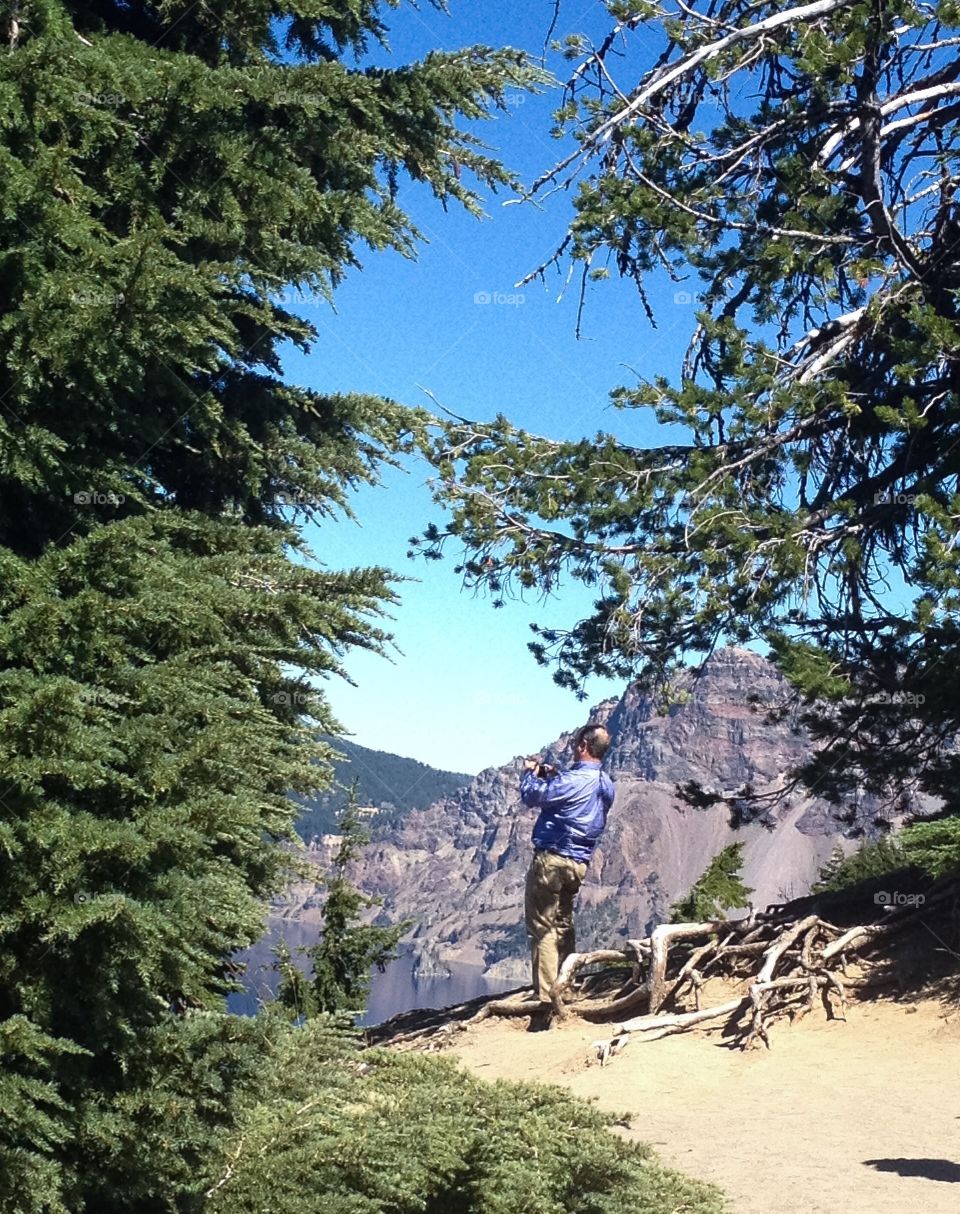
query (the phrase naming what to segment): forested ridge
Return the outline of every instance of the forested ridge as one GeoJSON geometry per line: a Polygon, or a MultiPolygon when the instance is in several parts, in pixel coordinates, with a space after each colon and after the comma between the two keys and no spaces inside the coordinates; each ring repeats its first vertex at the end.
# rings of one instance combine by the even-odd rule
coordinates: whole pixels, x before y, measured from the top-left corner
{"type": "Polygon", "coordinates": [[[331,758],[333,784],[329,789],[301,802],[296,824],[297,832],[306,843],[318,835],[336,833],[341,815],[355,786],[356,803],[361,807],[376,808],[377,812],[370,824],[374,827],[395,824],[410,810],[424,808],[464,787],[472,778],[467,774],[444,771],[418,761],[388,752],[361,746],[348,738],[325,739],[341,757],[331,758]]]}

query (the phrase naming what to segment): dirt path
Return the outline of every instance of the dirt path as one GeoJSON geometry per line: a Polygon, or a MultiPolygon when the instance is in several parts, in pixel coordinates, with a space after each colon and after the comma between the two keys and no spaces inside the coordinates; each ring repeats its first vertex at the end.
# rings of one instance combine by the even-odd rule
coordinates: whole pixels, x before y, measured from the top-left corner
{"type": "Polygon", "coordinates": [[[827,1022],[813,1014],[795,1026],[777,1025],[771,1031],[772,1050],[731,1051],[718,1034],[676,1036],[656,1041],[634,1041],[605,1068],[585,1063],[591,1041],[611,1035],[596,1026],[576,1025],[533,1034],[526,1032],[526,1021],[482,1023],[457,1041],[456,1052],[463,1065],[482,1077],[536,1080],[561,1084],[611,1110],[631,1113],[633,1127],[624,1134],[652,1144],[665,1162],[690,1175],[717,1183],[728,1194],[735,1214],[960,1214],[960,1011],[929,1001],[906,1007],[882,1002],[850,1007],[847,1022],[827,1022]]]}

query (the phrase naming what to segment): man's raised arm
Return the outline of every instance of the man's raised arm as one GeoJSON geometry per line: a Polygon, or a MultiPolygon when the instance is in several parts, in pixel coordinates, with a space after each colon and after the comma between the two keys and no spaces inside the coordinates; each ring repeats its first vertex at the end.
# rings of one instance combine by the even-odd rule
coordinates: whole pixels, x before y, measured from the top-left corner
{"type": "Polygon", "coordinates": [[[522,802],[529,807],[541,806],[547,801],[555,799],[558,794],[562,795],[564,789],[560,787],[564,779],[564,773],[559,773],[553,765],[543,763],[540,756],[525,759],[520,782],[520,793],[522,802]]]}

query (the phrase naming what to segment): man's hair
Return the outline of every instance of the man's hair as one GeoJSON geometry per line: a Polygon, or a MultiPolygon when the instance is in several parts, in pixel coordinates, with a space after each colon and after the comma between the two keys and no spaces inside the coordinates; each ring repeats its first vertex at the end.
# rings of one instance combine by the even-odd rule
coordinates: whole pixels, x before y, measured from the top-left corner
{"type": "Polygon", "coordinates": [[[576,745],[585,745],[591,757],[602,760],[610,745],[611,738],[605,727],[601,725],[586,725],[577,730],[574,741],[576,745]]]}

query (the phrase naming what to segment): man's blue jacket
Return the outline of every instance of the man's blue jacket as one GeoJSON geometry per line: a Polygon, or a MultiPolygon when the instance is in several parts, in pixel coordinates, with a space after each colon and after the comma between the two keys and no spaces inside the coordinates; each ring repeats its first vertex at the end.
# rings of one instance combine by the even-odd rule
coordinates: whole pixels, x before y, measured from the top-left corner
{"type": "Polygon", "coordinates": [[[524,771],[520,785],[521,800],[529,807],[540,807],[541,811],[534,826],[532,838],[535,849],[550,851],[587,864],[606,825],[607,815],[614,799],[614,784],[601,769],[600,760],[585,760],[575,764],[568,770],[548,780],[541,779],[531,771],[524,771]]]}

